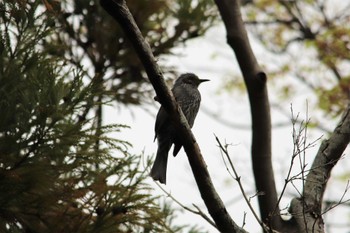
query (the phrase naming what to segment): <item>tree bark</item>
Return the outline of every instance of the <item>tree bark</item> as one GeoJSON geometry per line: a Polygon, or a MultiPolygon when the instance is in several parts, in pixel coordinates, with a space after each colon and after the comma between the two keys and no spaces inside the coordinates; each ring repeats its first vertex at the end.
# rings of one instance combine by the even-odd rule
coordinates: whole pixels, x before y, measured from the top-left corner
{"type": "Polygon", "coordinates": [[[226,28],[227,34],[227,41],[235,53],[238,62],[248,91],[251,110],[252,122],[252,142],[251,153],[255,180],[257,192],[262,193],[258,198],[261,218],[264,223],[272,229],[281,229],[282,223],[279,213],[278,204],[278,200],[272,164],[271,147],[271,127],[270,108],[266,83],[267,77],[260,67],[251,48],[245,27],[241,16],[240,9],[239,0],[215,0],[226,28]],[[277,213],[272,215],[275,211],[277,213]]]}
{"type": "Polygon", "coordinates": [[[123,29],[126,35],[131,42],[146,71],[148,77],[156,92],[159,101],[168,113],[180,135],[182,136],[185,150],[195,178],[198,188],[210,214],[215,222],[217,227],[220,232],[246,232],[235,223],[227,212],[226,208],[217,193],[213,185],[198,145],[194,136],[180,108],[176,102],[172,94],[167,87],[163,78],[162,73],[152,53],[149,45],[142,36],[124,0],[100,0],[101,5],[120,25],[123,29]]]}

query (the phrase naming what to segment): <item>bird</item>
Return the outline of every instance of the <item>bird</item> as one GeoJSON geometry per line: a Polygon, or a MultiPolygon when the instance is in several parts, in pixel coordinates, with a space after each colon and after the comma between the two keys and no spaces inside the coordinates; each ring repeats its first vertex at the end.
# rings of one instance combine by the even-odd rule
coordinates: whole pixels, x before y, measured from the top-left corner
{"type": "MultiPolygon", "coordinates": [[[[155,160],[151,170],[150,175],[154,180],[164,184],[166,184],[166,176],[168,157],[168,153],[173,143],[174,145],[173,156],[176,156],[182,147],[182,144],[180,136],[176,134],[176,130],[166,110],[161,106],[156,116],[155,129],[155,136],[154,140],[157,139],[158,147],[155,160]]],[[[186,118],[190,127],[192,128],[200,106],[201,97],[198,86],[202,83],[210,80],[206,79],[201,79],[196,75],[192,73],[186,73],[180,75],[176,80],[171,90],[175,98],[186,118]]]]}

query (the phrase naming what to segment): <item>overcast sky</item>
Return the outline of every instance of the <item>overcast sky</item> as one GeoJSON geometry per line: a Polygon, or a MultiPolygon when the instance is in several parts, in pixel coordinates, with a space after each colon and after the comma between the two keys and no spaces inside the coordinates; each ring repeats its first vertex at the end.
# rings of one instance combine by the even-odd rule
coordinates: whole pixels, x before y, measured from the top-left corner
{"type": "MultiPolygon", "coordinates": [[[[243,215],[247,212],[245,229],[252,233],[261,231],[243,199],[237,184],[228,173],[221,156],[215,140],[214,135],[218,136],[223,143],[231,144],[230,149],[231,158],[242,179],[243,185],[249,196],[253,196],[255,192],[253,176],[251,169],[250,148],[251,141],[250,122],[250,112],[247,94],[237,91],[230,93],[222,92],[223,81],[235,75],[241,75],[231,48],[226,45],[226,36],[222,25],[219,25],[209,31],[205,37],[189,41],[186,45],[174,50],[176,56],[161,57],[159,62],[176,67],[178,73],[191,72],[195,73],[201,78],[210,79],[210,82],[202,84],[199,88],[202,95],[202,104],[193,128],[194,133],[206,162],[213,182],[234,220],[240,226],[243,222],[243,215]],[[231,127],[218,121],[227,121],[239,127],[231,127]]],[[[292,125],[290,121],[290,110],[291,103],[295,114],[300,113],[300,119],[305,119],[307,102],[311,103],[316,100],[309,91],[292,79],[285,81],[295,85],[300,85],[298,92],[291,100],[287,100],[281,103],[287,114],[287,117],[276,110],[272,110],[272,124],[286,123],[284,127],[275,128],[272,135],[273,145],[273,162],[278,190],[282,188],[293,150],[292,137],[292,125]]],[[[115,136],[133,143],[133,147],[130,152],[137,154],[143,153],[147,156],[154,156],[158,145],[153,141],[155,116],[160,105],[156,102],[149,112],[136,107],[132,108],[124,108],[106,107],[105,123],[117,123],[126,124],[132,127],[115,136]]],[[[206,211],[193,177],[186,155],[182,149],[176,158],[169,156],[167,176],[167,185],[163,186],[180,202],[189,207],[194,203],[206,211]]],[[[210,232],[218,232],[200,217],[187,212],[182,212],[178,217],[178,223],[183,224],[197,223],[210,232]]],[[[331,179],[325,197],[334,200],[339,200],[345,190],[346,182],[341,182],[336,179],[331,179]]],[[[339,207],[327,214],[326,219],[340,225],[347,224],[350,219],[349,211],[344,208],[339,207]]],[[[271,66],[275,65],[281,57],[277,58],[268,54],[252,39],[253,47],[258,60],[271,60],[271,66]]],[[[335,168],[332,175],[342,175],[350,166],[349,157],[345,157],[335,168]]],[[[290,185],[282,202],[281,208],[287,207],[291,197],[296,194],[295,189],[290,185]]],[[[321,141],[317,141],[314,148],[308,149],[306,155],[306,163],[310,165],[321,141]]],[[[315,129],[310,129],[308,135],[308,142],[311,142],[322,136],[323,132],[315,129]]],[[[272,103],[280,103],[278,97],[274,95],[273,88],[269,85],[270,99],[272,103]]],[[[328,230],[330,232],[349,232],[349,229],[336,227],[328,230]]],[[[337,122],[328,122],[327,127],[333,129],[337,122]]],[[[257,200],[253,197],[252,202],[258,212],[257,200]]],[[[296,162],[294,172],[300,171],[300,166],[296,162]]],[[[162,194],[161,190],[155,185],[158,194],[162,194]]],[[[308,116],[313,118],[313,112],[309,111],[308,116]]],[[[149,177],[149,182],[154,186],[154,181],[149,177]]],[[[346,194],[345,199],[349,199],[350,195],[346,194]]],[[[179,207],[175,203],[173,207],[179,207]]],[[[301,187],[299,182],[296,186],[301,187]]]]}

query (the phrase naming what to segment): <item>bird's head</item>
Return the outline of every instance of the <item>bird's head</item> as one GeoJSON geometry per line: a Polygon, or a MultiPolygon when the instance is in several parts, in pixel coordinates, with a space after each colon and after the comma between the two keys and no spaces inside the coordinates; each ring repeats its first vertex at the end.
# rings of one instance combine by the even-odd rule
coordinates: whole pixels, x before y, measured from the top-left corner
{"type": "Polygon", "coordinates": [[[194,87],[198,87],[202,82],[211,81],[207,79],[199,79],[198,76],[192,73],[186,73],[181,75],[180,76],[175,82],[174,86],[186,84],[189,85],[193,85],[194,87]]]}

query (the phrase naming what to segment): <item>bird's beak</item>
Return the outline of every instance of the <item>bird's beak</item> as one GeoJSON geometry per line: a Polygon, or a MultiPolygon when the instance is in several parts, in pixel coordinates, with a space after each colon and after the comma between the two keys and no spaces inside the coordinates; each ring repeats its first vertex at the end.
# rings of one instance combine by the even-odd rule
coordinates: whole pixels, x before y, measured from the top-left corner
{"type": "Polygon", "coordinates": [[[200,83],[210,81],[209,79],[200,79],[200,81],[199,79],[200,83]]]}

